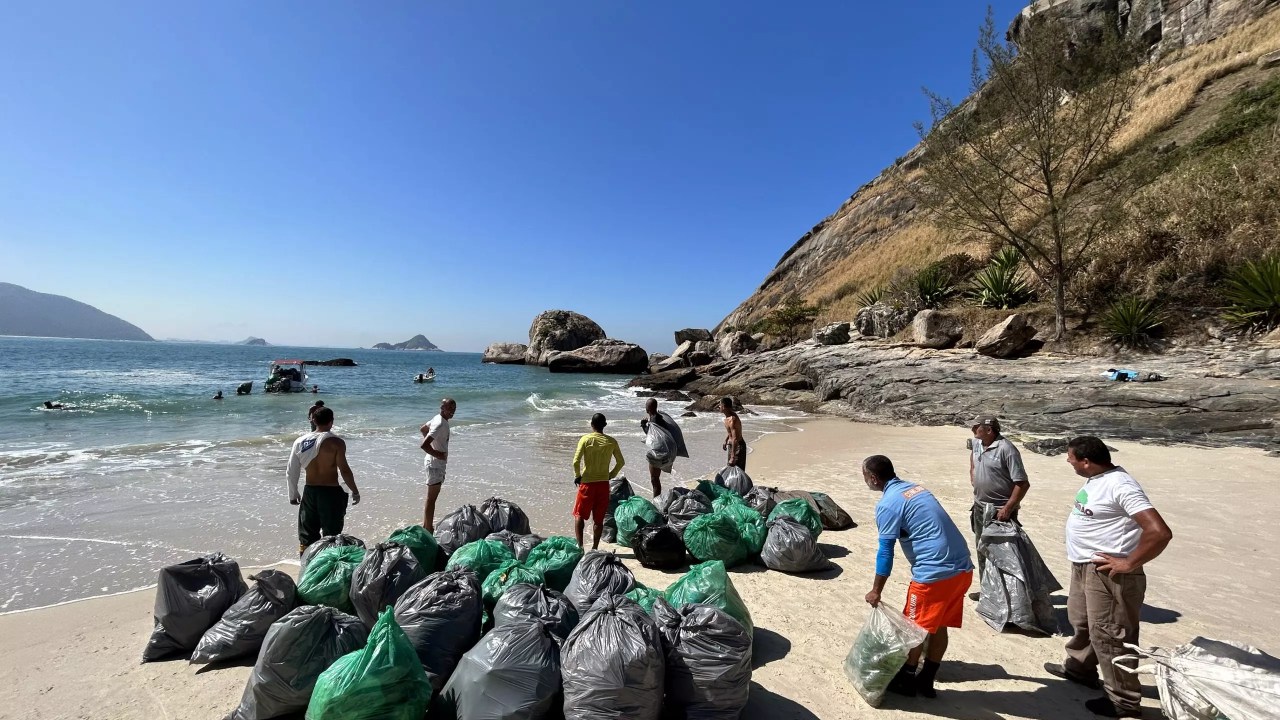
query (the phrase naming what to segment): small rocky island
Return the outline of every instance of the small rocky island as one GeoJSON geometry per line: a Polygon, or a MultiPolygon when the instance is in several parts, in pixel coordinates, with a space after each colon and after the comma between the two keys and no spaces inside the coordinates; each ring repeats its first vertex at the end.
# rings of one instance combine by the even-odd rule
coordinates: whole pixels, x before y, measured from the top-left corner
{"type": "Polygon", "coordinates": [[[251,337],[237,343],[238,345],[253,346],[271,346],[265,339],[251,336],[251,337]]]}
{"type": "Polygon", "coordinates": [[[409,350],[432,351],[442,351],[422,334],[418,334],[413,337],[403,342],[393,344],[384,342],[375,344],[372,349],[387,350],[409,350]]]}
{"type": "Polygon", "coordinates": [[[486,348],[482,358],[482,363],[503,364],[525,364],[542,366],[554,373],[609,373],[632,374],[644,371],[649,363],[649,356],[645,350],[636,344],[608,338],[604,330],[594,321],[579,313],[566,310],[548,310],[535,317],[530,328],[528,345],[510,342],[493,343],[486,348]]]}

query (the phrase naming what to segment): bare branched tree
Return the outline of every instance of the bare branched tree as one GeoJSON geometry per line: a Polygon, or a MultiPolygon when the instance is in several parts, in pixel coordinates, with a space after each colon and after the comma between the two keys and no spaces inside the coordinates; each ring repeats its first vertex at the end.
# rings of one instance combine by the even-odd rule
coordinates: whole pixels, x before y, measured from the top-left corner
{"type": "Polygon", "coordinates": [[[1123,41],[1114,29],[1100,28],[1082,38],[1078,29],[1050,16],[1038,16],[1022,24],[1016,43],[999,38],[990,10],[973,57],[972,96],[960,107],[925,89],[931,105],[932,125],[917,125],[923,144],[922,179],[916,191],[922,203],[942,226],[1016,249],[1039,280],[1053,291],[1057,340],[1066,332],[1067,281],[1089,263],[1092,248],[1120,217],[1119,172],[1102,172],[1115,166],[1114,143],[1147,72],[1136,47],[1123,41]]]}

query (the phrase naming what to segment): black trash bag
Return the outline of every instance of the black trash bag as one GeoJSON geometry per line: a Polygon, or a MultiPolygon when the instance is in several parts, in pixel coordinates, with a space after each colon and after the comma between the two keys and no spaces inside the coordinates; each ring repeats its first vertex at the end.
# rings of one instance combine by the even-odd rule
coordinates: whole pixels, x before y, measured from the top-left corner
{"type": "Polygon", "coordinates": [[[607,718],[626,718],[630,720],[656,720],[662,715],[665,665],[663,648],[657,625],[638,603],[619,595],[607,595],[600,598],[582,618],[562,649],[562,676],[564,692],[564,715],[566,720],[599,720],[607,718]]]}
{"type": "Polygon", "coordinates": [[[508,530],[518,535],[526,535],[531,534],[530,522],[525,512],[515,503],[495,497],[491,497],[480,506],[479,511],[489,522],[492,532],[508,530]]]}
{"type": "Polygon", "coordinates": [[[633,550],[641,565],[647,568],[668,570],[683,568],[686,564],[686,548],[679,534],[670,525],[643,525],[636,533],[632,543],[633,550]]]}
{"type": "Polygon", "coordinates": [[[461,659],[454,673],[433,705],[429,714],[433,718],[512,720],[540,720],[557,716],[562,701],[560,647],[543,624],[527,619],[521,619],[494,628],[461,659]]]}
{"type": "Polygon", "coordinates": [[[451,555],[459,548],[468,543],[483,539],[493,532],[489,522],[474,505],[464,505],[446,516],[436,525],[435,538],[439,546],[446,556],[451,555]]]}
{"type": "MultiPolygon", "coordinates": [[[[712,501],[702,493],[696,490],[690,490],[685,493],[672,499],[663,512],[666,517],[667,522],[678,535],[682,536],[686,527],[696,518],[713,511],[712,501]]],[[[631,546],[635,547],[634,539],[631,546]]]]}
{"type": "Polygon", "coordinates": [[[189,657],[196,648],[203,636],[248,589],[237,562],[219,552],[163,568],[159,573],[157,592],[154,607],[155,626],[143,653],[142,662],[149,662],[178,654],[189,657]]]}
{"type": "Polygon", "coordinates": [[[823,529],[832,530],[843,530],[857,527],[856,523],[847,512],[826,494],[806,491],[778,491],[775,495],[776,502],[780,504],[786,500],[796,498],[803,498],[819,516],[823,529]]]}
{"type": "Polygon", "coordinates": [[[529,552],[535,547],[541,544],[546,539],[535,534],[517,534],[509,530],[503,530],[489,534],[486,539],[501,542],[512,550],[516,560],[523,562],[527,559],[529,552]]]}
{"type": "Polygon", "coordinates": [[[479,640],[484,609],[482,601],[480,582],[474,573],[463,567],[436,573],[410,588],[395,604],[395,620],[414,646],[435,692],[442,689],[462,655],[479,640]]]}
{"type": "Polygon", "coordinates": [[[760,556],[764,565],[770,569],[790,573],[802,573],[826,570],[831,568],[831,563],[822,552],[808,527],[791,517],[782,514],[767,523],[768,531],[760,556]]]}
{"type": "Polygon", "coordinates": [[[740,496],[745,496],[754,486],[751,479],[744,470],[733,465],[728,465],[716,474],[714,483],[723,486],[731,490],[740,496]]]}
{"type": "Polygon", "coordinates": [[[635,579],[633,574],[613,552],[591,551],[586,554],[576,567],[564,594],[574,605],[580,616],[588,611],[602,595],[624,595],[634,587],[635,579]]]}
{"type": "Polygon", "coordinates": [[[311,560],[323,550],[335,546],[351,546],[366,547],[363,540],[347,534],[339,534],[341,535],[325,536],[307,546],[300,559],[300,570],[298,574],[298,579],[304,575],[311,560]]]}
{"type": "Polygon", "coordinates": [[[258,658],[247,683],[240,705],[226,720],[266,720],[305,711],[319,675],[341,657],[364,647],[368,638],[368,629],[358,618],[327,606],[310,605],[296,608],[270,627],[263,642],[258,658]]]}
{"type": "Polygon", "coordinates": [[[775,495],[778,489],[759,486],[754,486],[748,493],[743,496],[744,502],[750,507],[760,513],[762,517],[767,518],[776,506],[777,502],[775,495]]]}
{"type": "Polygon", "coordinates": [[[614,517],[614,511],[621,502],[635,495],[632,486],[625,476],[621,475],[610,480],[610,497],[608,509],[604,521],[602,540],[609,543],[617,543],[617,526],[614,517]]]}
{"type": "Polygon", "coordinates": [[[676,609],[664,601],[655,602],[655,613],[665,649],[665,709],[670,717],[691,720],[727,720],[739,718],[748,701],[752,674],[752,637],[740,622],[717,607],[701,604],[692,604],[676,609]]]}
{"type": "Polygon", "coordinates": [[[413,586],[427,577],[429,571],[421,567],[417,557],[409,547],[397,543],[387,542],[378,544],[366,552],[363,560],[353,572],[349,597],[358,617],[371,629],[384,609],[395,604],[398,599],[413,586]]]}
{"type": "Polygon", "coordinates": [[[249,578],[256,582],[222,616],[202,637],[190,658],[191,664],[208,664],[257,654],[270,627],[297,606],[296,584],[292,577],[281,571],[266,569],[249,578]]]}
{"type": "Polygon", "coordinates": [[[504,593],[495,606],[492,614],[495,629],[512,623],[534,620],[546,626],[558,643],[563,643],[567,638],[579,621],[579,614],[573,604],[562,594],[541,585],[523,583],[512,586],[504,593]]]}

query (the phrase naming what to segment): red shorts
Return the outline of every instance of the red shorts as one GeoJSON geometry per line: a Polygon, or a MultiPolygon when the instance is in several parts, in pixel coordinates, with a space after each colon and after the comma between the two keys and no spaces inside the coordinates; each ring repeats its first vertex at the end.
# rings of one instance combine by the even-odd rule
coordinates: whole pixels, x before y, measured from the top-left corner
{"type": "Polygon", "coordinates": [[[912,581],[909,586],[904,615],[933,635],[942,627],[961,628],[963,613],[963,601],[972,581],[973,571],[966,571],[947,579],[927,584],[912,581]]]}
{"type": "Polygon", "coordinates": [[[573,511],[573,516],[584,521],[594,517],[596,523],[603,523],[608,510],[610,494],[610,483],[606,481],[584,482],[579,483],[573,511]]]}

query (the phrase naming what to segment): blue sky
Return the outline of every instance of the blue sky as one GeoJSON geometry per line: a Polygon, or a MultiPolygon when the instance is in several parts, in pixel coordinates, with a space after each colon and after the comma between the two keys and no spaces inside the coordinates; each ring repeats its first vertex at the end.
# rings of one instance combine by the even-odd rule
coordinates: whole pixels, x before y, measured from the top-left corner
{"type": "MultiPolygon", "coordinates": [[[[958,98],[967,92],[969,59],[987,4],[944,0],[905,2],[520,2],[26,3],[7,7],[0,39],[0,280],[85,301],[137,324],[158,338],[236,339],[255,334],[277,344],[364,346],[423,333],[447,350],[479,350],[493,340],[524,340],[532,316],[549,307],[574,309],[597,320],[609,334],[665,353],[676,327],[711,327],[752,292],[794,240],[915,143],[912,122],[927,116],[922,84],[958,98]]],[[[1000,24],[1012,18],[1024,1],[994,2],[1000,24]]]]}

